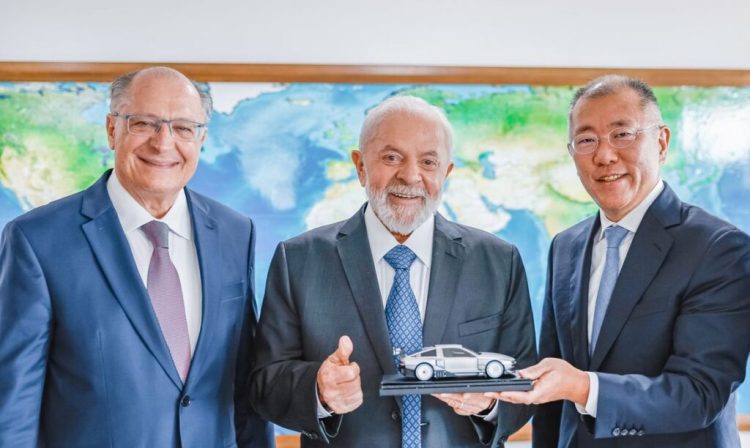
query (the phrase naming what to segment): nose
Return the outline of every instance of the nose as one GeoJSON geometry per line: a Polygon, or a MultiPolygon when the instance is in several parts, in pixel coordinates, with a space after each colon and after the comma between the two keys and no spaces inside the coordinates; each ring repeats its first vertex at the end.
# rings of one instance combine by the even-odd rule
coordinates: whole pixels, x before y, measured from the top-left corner
{"type": "Polygon", "coordinates": [[[168,123],[161,123],[159,129],[150,139],[152,146],[158,149],[167,149],[173,147],[175,142],[170,127],[168,123]]]}
{"type": "Polygon", "coordinates": [[[599,143],[597,148],[592,155],[594,163],[600,165],[606,165],[614,163],[619,159],[619,154],[617,149],[610,145],[609,141],[606,139],[602,139],[599,143]]]}
{"type": "Polygon", "coordinates": [[[408,160],[403,163],[399,170],[397,174],[398,179],[402,182],[407,185],[415,184],[421,182],[421,173],[419,169],[418,162],[415,160],[408,160]]]}

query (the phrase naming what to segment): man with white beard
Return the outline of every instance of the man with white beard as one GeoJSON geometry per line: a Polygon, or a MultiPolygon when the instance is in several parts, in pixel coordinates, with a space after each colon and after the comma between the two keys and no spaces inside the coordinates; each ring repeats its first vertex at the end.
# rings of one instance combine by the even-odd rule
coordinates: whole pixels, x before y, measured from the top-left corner
{"type": "Polygon", "coordinates": [[[276,423],[303,433],[302,446],[383,447],[427,447],[502,446],[505,440],[529,419],[528,407],[495,402],[480,394],[441,394],[433,396],[378,397],[378,388],[382,375],[396,373],[395,347],[409,353],[440,343],[457,343],[476,351],[501,352],[517,358],[519,369],[536,361],[535,337],[525,272],[517,248],[493,235],[448,221],[437,212],[445,180],[451,171],[452,129],[442,110],[418,98],[405,96],[390,98],[368,112],[360,137],[360,147],[351,154],[361,184],[365,187],[368,201],[352,218],[313,230],[279,244],[271,264],[256,342],[256,365],[251,378],[251,399],[260,415],[276,423]]]}

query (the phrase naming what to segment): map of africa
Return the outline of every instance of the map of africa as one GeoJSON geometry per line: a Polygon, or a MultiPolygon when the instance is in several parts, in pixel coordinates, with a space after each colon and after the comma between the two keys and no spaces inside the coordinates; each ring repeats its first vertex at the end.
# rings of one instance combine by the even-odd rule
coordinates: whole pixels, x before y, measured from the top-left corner
{"type": "MultiPolygon", "coordinates": [[[[444,108],[456,131],[454,158],[456,166],[447,182],[441,212],[451,219],[486,230],[518,245],[526,267],[537,326],[541,311],[548,245],[555,234],[597,210],[581,186],[567,151],[567,107],[574,89],[566,87],[464,85],[284,84],[208,83],[216,106],[197,173],[189,186],[252,217],[258,227],[256,255],[257,299],[261,300],[268,265],[278,242],[317,226],[348,218],[366,199],[348,155],[357,145],[358,135],[366,110],[390,95],[414,94],[444,108]]],[[[104,122],[108,107],[107,83],[0,83],[0,226],[26,211],[89,186],[112,164],[113,158],[106,140],[104,122]]],[[[663,177],[684,201],[694,203],[750,232],[750,102],[750,88],[656,88],[665,121],[672,128],[673,137],[663,177]]],[[[740,412],[750,413],[750,401],[741,387],[740,412]]]]}

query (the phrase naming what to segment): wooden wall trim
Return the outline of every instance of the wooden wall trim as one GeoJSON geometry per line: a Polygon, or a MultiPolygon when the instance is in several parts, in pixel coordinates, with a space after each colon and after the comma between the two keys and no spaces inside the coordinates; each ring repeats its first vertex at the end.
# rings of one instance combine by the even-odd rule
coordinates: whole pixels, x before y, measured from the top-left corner
{"type": "Polygon", "coordinates": [[[750,431],[750,414],[738,414],[737,419],[738,427],[740,431],[750,431]]]}
{"type": "Polygon", "coordinates": [[[96,81],[107,82],[124,73],[146,66],[159,64],[174,67],[197,81],[230,82],[335,82],[350,83],[419,83],[475,84],[580,85],[597,76],[610,73],[618,73],[637,77],[653,85],[738,86],[750,86],[750,70],[739,70],[624,68],[571,68],[516,67],[403,66],[399,65],[319,65],[297,64],[221,64],[199,63],[167,63],[35,62],[0,62],[0,81],[96,81]]]}
{"type": "MultiPolygon", "coordinates": [[[[277,448],[298,448],[300,445],[300,435],[289,435],[287,436],[277,436],[276,440],[277,442],[277,448]]],[[[510,436],[509,441],[531,441],[531,423],[525,425],[516,433],[510,436]]],[[[744,414],[737,417],[737,421],[740,431],[750,431],[750,415],[744,414]]]]}

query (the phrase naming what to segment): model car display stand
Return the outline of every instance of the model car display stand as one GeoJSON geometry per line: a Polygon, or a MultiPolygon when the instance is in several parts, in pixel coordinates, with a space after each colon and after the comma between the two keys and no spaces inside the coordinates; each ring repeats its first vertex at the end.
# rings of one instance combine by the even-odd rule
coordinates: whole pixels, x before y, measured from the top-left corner
{"type": "Polygon", "coordinates": [[[383,377],[379,392],[379,396],[398,396],[416,394],[455,393],[471,393],[513,391],[527,391],[532,389],[532,380],[520,378],[512,374],[505,375],[497,379],[481,378],[445,378],[423,381],[413,378],[408,378],[400,374],[390,374],[383,377]]]}

